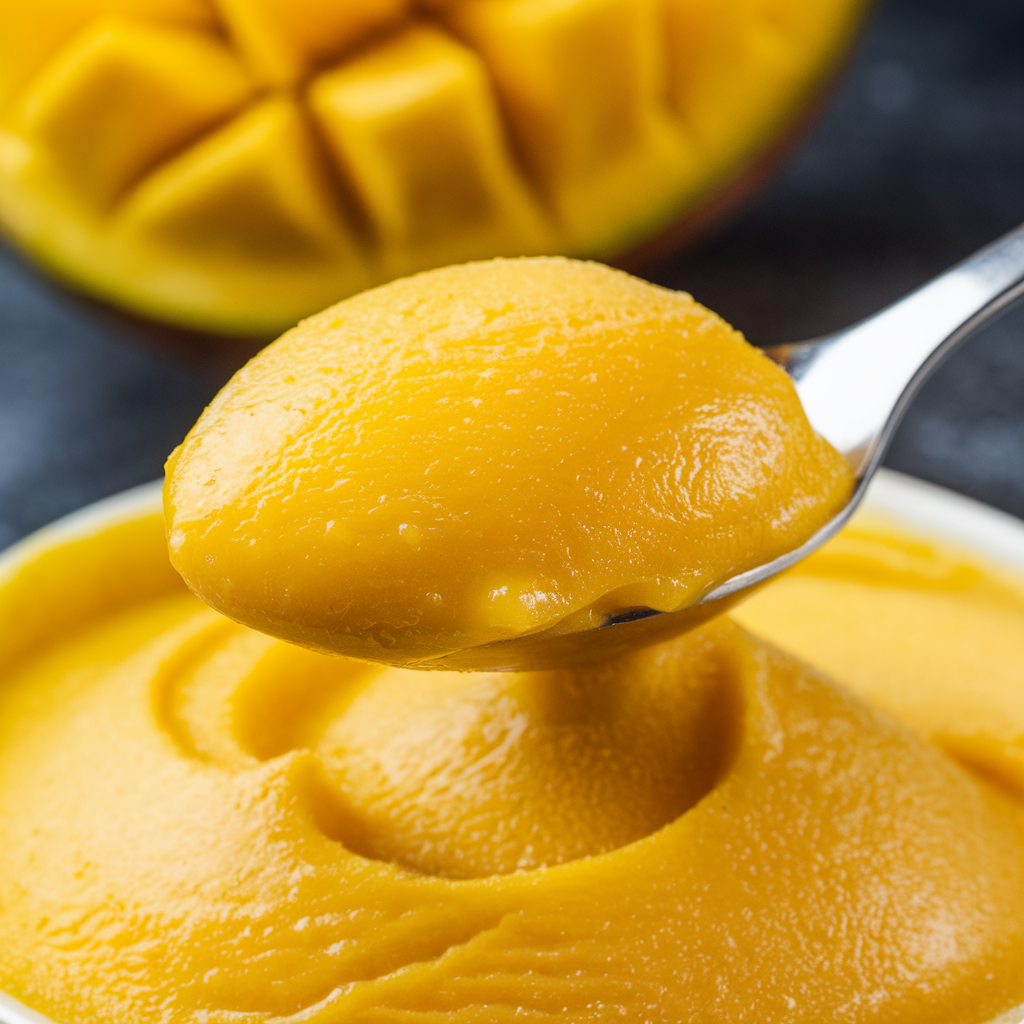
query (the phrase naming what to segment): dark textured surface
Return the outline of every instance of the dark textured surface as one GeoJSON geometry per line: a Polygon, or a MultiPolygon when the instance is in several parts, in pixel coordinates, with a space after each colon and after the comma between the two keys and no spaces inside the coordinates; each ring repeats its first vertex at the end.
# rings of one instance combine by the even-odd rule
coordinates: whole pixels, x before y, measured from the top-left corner
{"type": "MultiPolygon", "coordinates": [[[[1024,0],[892,0],[880,6],[831,111],[773,186],[703,247],[664,264],[654,278],[693,293],[762,344],[815,336],[856,320],[904,293],[1024,219],[1024,0]]],[[[140,345],[68,301],[0,250],[0,546],[83,504],[159,475],[164,458],[212,396],[224,374],[140,345]]],[[[1024,515],[1024,311],[1018,311],[974,339],[948,361],[916,401],[889,454],[888,464],[1024,515]]]]}

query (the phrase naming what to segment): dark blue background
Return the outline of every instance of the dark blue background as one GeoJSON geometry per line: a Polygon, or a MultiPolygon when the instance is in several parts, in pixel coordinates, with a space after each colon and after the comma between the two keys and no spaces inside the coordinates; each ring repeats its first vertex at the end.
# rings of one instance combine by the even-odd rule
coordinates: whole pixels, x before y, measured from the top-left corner
{"type": "MultiPolygon", "coordinates": [[[[664,263],[653,277],[663,283],[686,289],[762,344],[817,336],[854,321],[891,301],[1024,219],[1024,0],[889,0],[878,8],[831,110],[772,186],[697,250],[664,263]]],[[[64,296],[0,249],[0,549],[31,530],[83,504],[160,475],[163,461],[225,378],[230,355],[217,366],[141,343],[64,296]]],[[[946,363],[915,402],[886,460],[890,466],[954,488],[1024,517],[1024,310],[1018,310],[967,344],[946,363]]]]}

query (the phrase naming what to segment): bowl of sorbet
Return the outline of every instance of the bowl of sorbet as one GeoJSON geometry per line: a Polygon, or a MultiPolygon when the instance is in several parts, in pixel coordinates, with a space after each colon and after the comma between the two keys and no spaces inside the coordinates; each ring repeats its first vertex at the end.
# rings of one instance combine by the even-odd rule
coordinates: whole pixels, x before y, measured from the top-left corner
{"type": "Polygon", "coordinates": [[[169,564],[157,484],[102,502],[14,546],[0,560],[0,1014],[2,1024],[274,1020],[345,1021],[843,1021],[1017,1023],[1024,1009],[1024,687],[1024,527],[1013,518],[922,482],[883,471],[854,522],[815,555],[729,613],[680,638],[586,668],[520,674],[416,672],[307,651],[235,623],[197,601],[169,564]]]}

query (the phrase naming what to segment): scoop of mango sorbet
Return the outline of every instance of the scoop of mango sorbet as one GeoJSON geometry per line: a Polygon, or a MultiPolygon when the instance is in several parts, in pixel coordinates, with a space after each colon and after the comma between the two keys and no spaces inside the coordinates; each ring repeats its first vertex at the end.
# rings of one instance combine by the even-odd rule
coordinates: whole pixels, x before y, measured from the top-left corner
{"type": "Polygon", "coordinates": [[[459,668],[459,653],[513,638],[587,629],[637,609],[675,610],[693,603],[720,582],[799,546],[846,503],[853,473],[838,453],[812,431],[786,374],[691,297],[651,285],[600,265],[559,259],[521,259],[471,264],[420,274],[347,300],[296,327],[259,355],[228,383],[169,461],[165,502],[171,560],[200,598],[236,621],[309,648],[398,665],[459,668]]]}

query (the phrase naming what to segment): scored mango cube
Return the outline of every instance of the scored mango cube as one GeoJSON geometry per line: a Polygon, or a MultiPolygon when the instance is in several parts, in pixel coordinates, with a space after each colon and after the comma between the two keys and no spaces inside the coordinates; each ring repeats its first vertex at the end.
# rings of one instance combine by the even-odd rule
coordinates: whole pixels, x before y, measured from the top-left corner
{"type": "Polygon", "coordinates": [[[0,112],[47,62],[76,35],[103,17],[124,17],[150,24],[190,29],[212,33],[217,31],[217,20],[213,10],[206,0],[33,0],[25,2],[0,3],[0,112]]]}
{"type": "Polygon", "coordinates": [[[219,7],[231,34],[259,80],[269,85],[284,86],[296,84],[319,64],[343,51],[368,35],[396,23],[408,10],[410,0],[255,0],[220,0],[219,7]]]}
{"type": "Polygon", "coordinates": [[[367,279],[358,246],[337,204],[302,115],[294,101],[274,97],[264,101],[147,179],[127,202],[119,222],[123,230],[154,242],[190,252],[194,259],[218,261],[240,258],[263,263],[314,262],[321,258],[340,260],[352,269],[347,285],[358,287],[367,279]]]}
{"type": "Polygon", "coordinates": [[[22,101],[18,121],[25,134],[37,143],[75,191],[101,207],[110,205],[147,169],[243,105],[254,89],[237,58],[225,47],[202,33],[138,25],[112,18],[95,24],[70,44],[37,79],[22,101]]]}
{"type": "Polygon", "coordinates": [[[687,141],[669,115],[666,102],[667,71],[662,50],[661,4],[654,0],[479,0],[454,7],[448,14],[454,28],[484,56],[508,112],[519,151],[523,153],[534,178],[554,208],[573,248],[582,250],[611,243],[607,227],[594,225],[593,208],[615,209],[614,221],[636,222],[640,208],[662,210],[690,173],[692,161],[687,141]]]}
{"type": "Polygon", "coordinates": [[[445,259],[458,262],[493,254],[516,255],[540,252],[551,240],[541,215],[513,163],[502,135],[499,113],[481,62],[470,50],[435,29],[419,25],[313,82],[309,100],[332,150],[377,233],[387,274],[396,276],[445,259]]]}
{"type": "Polygon", "coordinates": [[[786,98],[801,89],[802,70],[812,53],[828,53],[831,39],[843,37],[854,12],[841,6],[809,0],[742,0],[724,5],[717,0],[666,0],[667,40],[672,59],[670,89],[673,105],[711,164],[730,165],[774,130],[786,109],[786,98]]]}

